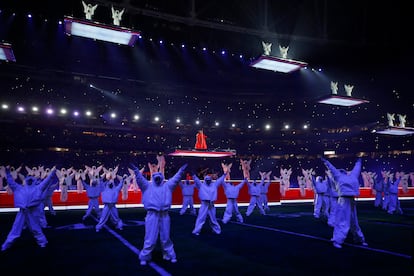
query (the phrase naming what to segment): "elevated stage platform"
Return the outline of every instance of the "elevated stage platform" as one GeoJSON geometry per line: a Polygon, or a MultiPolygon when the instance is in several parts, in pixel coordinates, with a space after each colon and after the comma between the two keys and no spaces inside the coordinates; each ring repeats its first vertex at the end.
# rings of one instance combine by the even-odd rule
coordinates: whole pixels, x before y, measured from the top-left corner
{"type": "Polygon", "coordinates": [[[233,150],[220,150],[216,151],[212,150],[184,150],[178,149],[173,152],[168,154],[170,156],[191,157],[202,157],[213,158],[230,157],[235,155],[237,153],[233,150]]]}

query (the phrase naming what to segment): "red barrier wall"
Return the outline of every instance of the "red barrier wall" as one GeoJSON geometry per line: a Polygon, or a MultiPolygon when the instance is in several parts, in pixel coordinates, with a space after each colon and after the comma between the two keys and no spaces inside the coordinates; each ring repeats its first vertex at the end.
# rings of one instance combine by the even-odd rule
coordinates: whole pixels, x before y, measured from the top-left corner
{"type": "MultiPolygon", "coordinates": [[[[300,189],[298,188],[290,188],[292,189],[287,190],[285,196],[281,196],[281,200],[301,200],[314,199],[314,194],[313,190],[309,189],[305,189],[305,196],[300,195],[300,189]]],[[[375,194],[374,194],[372,189],[370,188],[361,187],[360,190],[360,196],[357,198],[375,198],[375,194]]],[[[399,189],[398,195],[400,198],[409,197],[414,197],[414,187],[408,187],[408,191],[404,192],[402,188],[400,186],[399,189]]]]}
{"type": "MultiPolygon", "coordinates": [[[[55,191],[52,198],[53,202],[55,206],[88,205],[88,199],[85,191],[79,193],[75,190],[69,190],[67,201],[63,202],[60,199],[61,191],[55,191]]],[[[128,191],[128,200],[122,200],[121,192],[118,199],[118,204],[142,204],[142,196],[141,191],[136,192],[132,191],[128,191]]],[[[268,198],[268,202],[280,202],[279,182],[272,182],[269,187],[268,198]]],[[[4,191],[0,191],[0,207],[9,208],[14,207],[13,194],[8,194],[4,191]]],[[[238,202],[243,203],[248,203],[250,199],[248,192],[248,186],[244,185],[239,194],[238,202]]],[[[182,197],[181,188],[177,187],[173,193],[173,200],[172,198],[173,205],[182,205],[182,197]]],[[[218,192],[218,197],[216,203],[223,204],[227,202],[223,187],[219,187],[218,192]]],[[[199,205],[198,190],[195,189],[194,196],[194,203],[199,205]]],[[[241,182],[239,181],[234,181],[235,185],[241,182]]],[[[101,199],[99,204],[102,204],[101,199]]]]}
{"type": "MultiPolygon", "coordinates": [[[[307,189],[304,197],[300,195],[300,188],[292,188],[286,191],[286,195],[281,198],[279,187],[280,189],[279,182],[272,182],[269,187],[268,200],[270,203],[279,202],[282,200],[298,200],[313,199],[314,195],[313,190],[307,189]]],[[[63,206],[84,205],[88,205],[88,199],[85,191],[79,193],[74,190],[68,191],[68,197],[67,201],[63,202],[60,199],[60,191],[55,191],[53,195],[53,202],[55,206],[63,206]]],[[[140,191],[137,192],[129,191],[127,200],[122,200],[122,196],[120,193],[119,197],[118,204],[142,204],[142,195],[140,191]]],[[[5,191],[0,191],[0,208],[10,208],[14,207],[14,199],[13,194],[9,194],[5,191]]],[[[250,198],[247,185],[245,185],[240,192],[238,200],[239,203],[249,203],[250,198]]],[[[180,187],[177,187],[173,193],[173,205],[180,205],[182,202],[182,196],[180,187]]],[[[360,194],[359,198],[374,198],[374,195],[371,188],[360,188],[360,194]]],[[[409,187],[407,193],[404,193],[401,187],[399,189],[399,198],[410,197],[414,197],[414,187],[409,187]]],[[[219,188],[218,193],[218,198],[216,203],[221,204],[227,203],[223,188],[219,188]]],[[[195,188],[194,200],[195,204],[199,204],[198,192],[195,188]]],[[[233,181],[238,185],[239,181],[233,181]]]]}

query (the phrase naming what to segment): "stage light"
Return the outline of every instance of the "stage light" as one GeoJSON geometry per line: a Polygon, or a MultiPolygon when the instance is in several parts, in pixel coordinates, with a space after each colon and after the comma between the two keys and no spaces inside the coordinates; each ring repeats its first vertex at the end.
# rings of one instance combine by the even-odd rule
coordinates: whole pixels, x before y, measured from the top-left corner
{"type": "Polygon", "coordinates": [[[326,150],[326,152],[325,150],[323,154],[326,156],[333,155],[337,154],[336,153],[336,152],[332,150],[326,150]]]}
{"type": "Polygon", "coordinates": [[[52,115],[54,113],[53,109],[49,108],[46,110],[46,112],[48,115],[52,115]]]}
{"type": "Polygon", "coordinates": [[[0,60],[11,61],[16,62],[16,61],[12,48],[11,44],[5,43],[0,43],[0,60]]]}
{"type": "Polygon", "coordinates": [[[60,110],[60,113],[64,115],[65,114],[67,113],[67,110],[63,108],[60,110]]]}
{"type": "Polygon", "coordinates": [[[94,22],[87,20],[76,19],[72,17],[65,16],[64,20],[65,24],[65,30],[66,34],[78,36],[97,40],[115,43],[125,45],[133,46],[139,36],[139,32],[129,29],[122,27],[110,26],[100,23],[94,22]]]}
{"type": "Polygon", "coordinates": [[[116,118],[116,116],[117,118],[116,113],[111,113],[110,116],[112,118],[116,118]]]}
{"type": "Polygon", "coordinates": [[[251,63],[250,66],[256,68],[274,71],[277,72],[289,73],[300,69],[308,65],[306,64],[308,63],[278,57],[263,55],[256,60],[251,63]]]}
{"type": "Polygon", "coordinates": [[[36,106],[33,106],[32,109],[33,112],[38,112],[39,110],[40,109],[36,106]]]}
{"type": "Polygon", "coordinates": [[[91,117],[92,113],[91,111],[87,111],[86,110],[85,115],[89,117],[90,115],[91,117]]]}
{"type": "Polygon", "coordinates": [[[78,111],[74,111],[73,114],[73,116],[78,117],[79,116],[79,112],[78,111]]]}
{"type": "Polygon", "coordinates": [[[2,109],[7,110],[9,107],[7,104],[2,104],[2,109]]]}
{"type": "Polygon", "coordinates": [[[333,95],[333,94],[325,98],[318,101],[320,103],[333,105],[344,106],[350,107],[348,106],[353,106],[365,103],[368,103],[369,101],[361,99],[345,96],[333,95]]]}
{"type": "Polygon", "coordinates": [[[18,112],[24,112],[25,110],[25,108],[21,106],[20,105],[17,109],[18,112]]]}
{"type": "Polygon", "coordinates": [[[136,121],[139,120],[140,116],[139,118],[139,115],[134,115],[133,119],[136,121]]]}

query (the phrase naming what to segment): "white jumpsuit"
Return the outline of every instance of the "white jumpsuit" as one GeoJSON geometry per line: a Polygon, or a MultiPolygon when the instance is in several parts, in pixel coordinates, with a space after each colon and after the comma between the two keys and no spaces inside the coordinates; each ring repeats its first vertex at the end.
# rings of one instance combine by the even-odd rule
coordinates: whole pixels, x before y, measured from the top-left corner
{"type": "Polygon", "coordinates": [[[191,214],[196,215],[196,211],[194,207],[194,201],[193,199],[195,184],[191,184],[188,179],[183,183],[184,182],[180,182],[180,186],[182,191],[183,199],[182,207],[180,211],[180,215],[183,215],[189,207],[191,214]]]}
{"type": "Polygon", "coordinates": [[[250,216],[256,206],[258,207],[261,214],[265,216],[265,212],[261,203],[261,197],[260,199],[261,193],[261,187],[264,183],[264,179],[263,178],[259,184],[257,184],[256,181],[251,182],[248,182],[248,187],[249,187],[248,191],[250,196],[250,201],[248,207],[247,206],[246,216],[250,216]]]}
{"type": "Polygon", "coordinates": [[[243,217],[240,212],[238,208],[238,203],[237,201],[239,194],[240,191],[247,181],[245,178],[242,182],[237,185],[234,185],[230,182],[224,182],[223,186],[227,199],[227,203],[225,211],[223,217],[222,221],[226,224],[231,218],[234,212],[235,216],[236,214],[237,220],[241,223],[243,223],[243,217]]]}
{"type": "Polygon", "coordinates": [[[118,211],[116,207],[116,204],[118,201],[120,191],[123,187],[122,182],[118,181],[118,183],[116,186],[113,180],[110,180],[103,183],[103,190],[101,194],[101,198],[104,205],[98,224],[94,227],[98,233],[105,224],[110,217],[111,221],[115,225],[117,229],[122,230],[123,224],[122,220],[119,217],[118,211]]]}
{"type": "Polygon", "coordinates": [[[20,237],[23,228],[27,225],[29,230],[32,232],[39,246],[45,247],[47,243],[47,239],[42,230],[39,219],[41,208],[39,208],[46,190],[54,181],[57,181],[56,170],[52,170],[50,174],[39,184],[35,184],[36,179],[33,177],[27,177],[24,184],[16,183],[9,171],[6,171],[7,181],[14,194],[14,206],[20,209],[19,210],[16,215],[12,228],[2,246],[2,251],[7,250],[18,237],[20,237]]]}
{"type": "Polygon", "coordinates": [[[339,196],[335,214],[335,219],[333,236],[332,240],[335,247],[341,247],[347,237],[349,231],[352,233],[354,242],[366,245],[364,236],[358,222],[356,203],[354,197],[359,196],[359,187],[360,187],[358,179],[361,171],[362,162],[360,158],[356,162],[353,169],[348,173],[343,170],[339,170],[332,165],[328,160],[323,159],[324,163],[331,172],[336,182],[339,196]]]}
{"type": "Polygon", "coordinates": [[[205,176],[203,183],[194,173],[193,177],[195,184],[198,189],[198,195],[201,202],[200,208],[198,214],[192,234],[199,235],[208,215],[210,226],[215,234],[221,234],[221,227],[217,221],[216,214],[216,209],[214,203],[217,199],[217,191],[219,186],[223,184],[227,173],[224,173],[221,177],[214,181],[213,182],[210,176],[205,176]]]}
{"type": "Polygon", "coordinates": [[[159,235],[160,243],[162,248],[163,258],[167,260],[176,261],[176,255],[173,243],[170,237],[170,219],[169,212],[172,202],[172,193],[178,184],[187,165],[183,165],[173,177],[165,181],[162,173],[156,172],[152,174],[152,180],[149,182],[135,166],[134,170],[136,179],[138,185],[142,192],[142,200],[144,207],[147,211],[145,219],[145,235],[143,248],[140,252],[139,257],[141,264],[144,264],[151,259],[152,252],[156,245],[159,235]]]}

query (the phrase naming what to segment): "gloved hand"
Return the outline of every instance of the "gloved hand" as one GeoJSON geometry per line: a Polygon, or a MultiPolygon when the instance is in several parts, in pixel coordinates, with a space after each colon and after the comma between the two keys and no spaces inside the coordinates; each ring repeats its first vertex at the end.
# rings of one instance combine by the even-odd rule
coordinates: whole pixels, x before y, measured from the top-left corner
{"type": "Polygon", "coordinates": [[[184,172],[188,165],[187,163],[183,165],[182,165],[179,170],[182,172],[184,172]]]}
{"type": "Polygon", "coordinates": [[[130,167],[133,169],[131,170],[138,171],[140,170],[132,163],[130,163],[130,167]]]}

